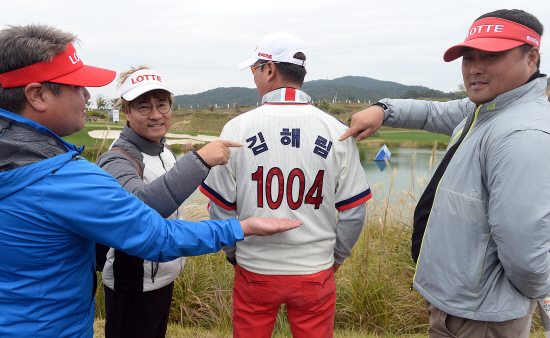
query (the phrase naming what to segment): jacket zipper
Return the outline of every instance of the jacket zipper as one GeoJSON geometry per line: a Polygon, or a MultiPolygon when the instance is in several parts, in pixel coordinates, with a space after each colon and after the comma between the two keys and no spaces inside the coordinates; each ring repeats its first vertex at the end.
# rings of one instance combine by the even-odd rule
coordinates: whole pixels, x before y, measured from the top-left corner
{"type": "MultiPolygon", "coordinates": [[[[455,152],[456,155],[456,151],[457,152],[467,136],[473,128],[475,124],[480,110],[483,105],[479,105],[474,113],[474,119],[470,127],[466,132],[466,135],[459,146],[455,152]]],[[[415,272],[412,279],[411,286],[409,290],[411,291],[413,290],[414,282],[419,262],[420,262],[421,248],[420,250],[418,258],[418,259],[415,265],[415,272]]],[[[437,187],[434,198],[434,202],[433,202],[435,205],[435,200],[439,186],[444,177],[447,167],[440,180],[437,187]]],[[[425,236],[429,222],[429,217],[427,222],[425,231],[423,236],[425,236]]],[[[466,131],[462,130],[462,134],[466,131]]],[[[431,210],[430,212],[430,217],[431,215],[431,210]]],[[[432,208],[433,210],[433,205],[432,208]]],[[[422,243],[423,245],[423,240],[422,243]]]]}
{"type": "Polygon", "coordinates": [[[154,283],[154,279],[158,271],[159,265],[159,263],[156,263],[156,268],[154,262],[151,262],[151,275],[152,283],[154,283]]]}
{"type": "Polygon", "coordinates": [[[93,282],[92,296],[91,297],[89,308],[91,308],[92,305],[96,294],[97,284],[97,275],[96,270],[93,263],[92,265],[91,265],[91,266],[93,282]]]}
{"type": "MultiPolygon", "coordinates": [[[[83,159],[77,154],[76,154],[74,155],[73,155],[71,159],[64,164],[66,164],[72,161],[79,160],[83,159]]],[[[57,171],[63,167],[62,165],[61,167],[53,171],[52,174],[56,174],[57,171]]]]}

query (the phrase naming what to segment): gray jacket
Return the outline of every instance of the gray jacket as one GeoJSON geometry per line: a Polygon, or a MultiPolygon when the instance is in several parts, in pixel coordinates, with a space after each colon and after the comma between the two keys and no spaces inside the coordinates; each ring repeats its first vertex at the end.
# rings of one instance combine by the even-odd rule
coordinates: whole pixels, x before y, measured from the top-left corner
{"type": "MultiPolygon", "coordinates": [[[[426,300],[447,313],[469,319],[500,322],[526,316],[530,302],[529,298],[538,298],[550,292],[550,104],[545,94],[547,82],[544,76],[515,89],[500,95],[492,101],[478,107],[474,124],[451,160],[438,187],[422,244],[413,285],[426,300]]],[[[388,107],[383,125],[421,129],[447,134],[452,130],[451,145],[462,132],[466,114],[476,108],[468,98],[444,103],[407,100],[382,100],[388,107]]]]}
{"type": "MultiPolygon", "coordinates": [[[[165,144],[165,137],[159,145],[141,137],[126,125],[120,136],[112,145],[128,152],[137,160],[143,171],[143,181],[139,175],[135,162],[125,155],[117,152],[111,151],[102,154],[98,160],[97,164],[118,180],[119,184],[129,192],[137,196],[146,204],[154,209],[165,218],[181,218],[179,209],[181,205],[198,187],[209,173],[209,166],[195,153],[189,153],[176,162],[175,156],[165,144]]],[[[102,276],[105,285],[114,290],[124,290],[137,292],[155,290],[167,285],[177,278],[184,265],[184,258],[164,263],[155,263],[128,255],[121,251],[111,248],[108,253],[102,276]]]]}

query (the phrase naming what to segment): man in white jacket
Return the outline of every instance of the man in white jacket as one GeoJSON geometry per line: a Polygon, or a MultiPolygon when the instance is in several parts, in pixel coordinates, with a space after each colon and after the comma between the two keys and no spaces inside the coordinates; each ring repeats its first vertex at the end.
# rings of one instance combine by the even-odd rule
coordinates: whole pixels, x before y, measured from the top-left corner
{"type": "Polygon", "coordinates": [[[298,217],[303,220],[302,231],[291,231],[286,236],[255,237],[236,247],[225,248],[228,259],[235,265],[235,279],[233,291],[233,332],[235,337],[271,337],[279,306],[286,304],[293,337],[332,337],[336,296],[334,274],[349,255],[362,230],[366,211],[365,201],[372,197],[354,140],[337,142],[338,137],[348,128],[342,122],[311,105],[311,98],[300,89],[306,74],[302,42],[292,34],[280,32],[268,35],[261,40],[252,57],[241,64],[240,69],[251,68],[256,86],[262,99],[262,106],[234,118],[223,129],[220,139],[246,143],[242,148],[232,148],[228,165],[215,167],[201,186],[201,191],[211,199],[210,215],[212,219],[225,219],[237,216],[258,215],[274,217],[298,217]]]}

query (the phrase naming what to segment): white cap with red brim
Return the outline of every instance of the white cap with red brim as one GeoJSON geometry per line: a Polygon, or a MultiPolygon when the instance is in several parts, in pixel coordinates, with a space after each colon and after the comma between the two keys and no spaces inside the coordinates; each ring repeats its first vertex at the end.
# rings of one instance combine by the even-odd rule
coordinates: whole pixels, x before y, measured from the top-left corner
{"type": "Polygon", "coordinates": [[[131,101],[143,94],[151,90],[160,89],[167,91],[173,95],[173,94],[164,80],[160,73],[150,69],[142,69],[131,74],[122,84],[119,90],[121,97],[127,101],[131,101]]]}

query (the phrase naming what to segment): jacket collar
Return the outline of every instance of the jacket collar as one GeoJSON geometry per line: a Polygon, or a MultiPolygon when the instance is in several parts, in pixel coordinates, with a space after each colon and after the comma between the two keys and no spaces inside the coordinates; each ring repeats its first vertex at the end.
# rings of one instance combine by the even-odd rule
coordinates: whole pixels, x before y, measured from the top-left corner
{"type": "Polygon", "coordinates": [[[490,112],[504,109],[510,106],[518,103],[527,101],[544,96],[547,84],[547,79],[546,75],[541,75],[539,78],[529,82],[524,85],[507,92],[501,94],[491,101],[483,104],[480,109],[479,114],[486,112],[490,112]]]}
{"type": "Polygon", "coordinates": [[[262,104],[276,103],[294,103],[307,104],[311,103],[311,97],[304,92],[298,89],[288,87],[286,88],[279,88],[272,91],[264,95],[262,99],[262,104]]]}
{"type": "Polygon", "coordinates": [[[127,125],[125,125],[123,130],[120,135],[120,137],[128,141],[133,144],[143,152],[151,156],[156,156],[163,152],[164,150],[166,139],[167,138],[163,137],[162,138],[159,144],[158,144],[140,136],[132,129],[127,125]]]}

